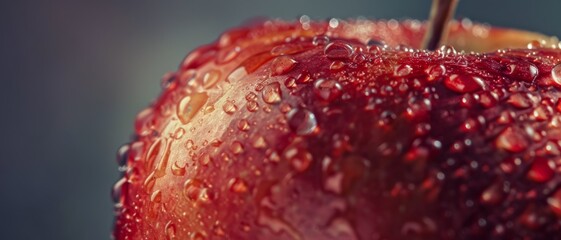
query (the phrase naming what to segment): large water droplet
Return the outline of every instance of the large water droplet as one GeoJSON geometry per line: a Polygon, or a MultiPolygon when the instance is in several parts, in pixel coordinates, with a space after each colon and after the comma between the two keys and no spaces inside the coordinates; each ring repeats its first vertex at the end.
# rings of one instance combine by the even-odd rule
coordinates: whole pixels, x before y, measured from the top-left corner
{"type": "Polygon", "coordinates": [[[461,93],[467,93],[477,91],[484,87],[483,82],[480,78],[474,76],[464,75],[452,74],[444,80],[444,85],[449,89],[456,92],[461,93]]]}
{"type": "Polygon", "coordinates": [[[523,151],[527,148],[528,144],[528,140],[523,135],[521,130],[510,127],[504,130],[500,134],[496,139],[495,143],[497,148],[506,150],[512,152],[519,152],[523,151]]]}
{"type": "Polygon", "coordinates": [[[272,75],[279,75],[284,74],[288,72],[295,67],[296,63],[296,61],[290,57],[288,56],[280,56],[272,60],[271,67],[272,71],[272,75]]]}
{"type": "Polygon", "coordinates": [[[184,97],[179,103],[177,109],[177,114],[179,119],[183,124],[187,124],[198,112],[201,108],[208,100],[208,94],[204,93],[195,93],[189,96],[184,97]]]}
{"type": "Polygon", "coordinates": [[[280,85],[278,82],[274,82],[265,86],[262,93],[262,97],[263,101],[269,104],[274,104],[279,103],[282,99],[282,94],[281,92],[280,85]]]}
{"type": "Polygon", "coordinates": [[[430,82],[440,79],[446,72],[446,68],[442,65],[435,65],[437,66],[432,66],[426,69],[425,71],[428,75],[427,80],[430,82]]]}
{"type": "Polygon", "coordinates": [[[211,70],[210,70],[203,75],[203,87],[206,89],[213,87],[220,79],[221,74],[220,71],[213,69],[211,70]]]}
{"type": "Polygon", "coordinates": [[[328,44],[330,41],[330,40],[327,36],[323,35],[317,35],[319,36],[314,36],[312,40],[312,44],[316,46],[319,46],[328,44]]]}
{"type": "Polygon", "coordinates": [[[342,92],[342,87],[340,83],[338,81],[330,79],[318,79],[318,80],[314,82],[314,93],[321,99],[325,101],[331,101],[341,96],[342,92]]]}
{"type": "Polygon", "coordinates": [[[287,113],[288,124],[292,131],[299,135],[309,135],[314,134],[318,130],[317,121],[315,115],[310,111],[306,109],[299,108],[295,108],[287,113]]]}
{"type": "Polygon", "coordinates": [[[510,62],[506,67],[505,73],[510,76],[517,79],[528,82],[533,82],[536,78],[538,74],[539,70],[538,69],[534,64],[524,61],[515,61],[517,60],[510,62]]]}
{"type": "Polygon", "coordinates": [[[125,199],[126,194],[128,190],[128,184],[127,180],[124,176],[123,178],[119,179],[113,186],[111,193],[111,196],[114,203],[117,207],[119,207],[123,206],[125,199]]]}
{"type": "Polygon", "coordinates": [[[334,42],[332,42],[325,46],[324,53],[328,58],[333,59],[349,59],[353,53],[354,51],[353,47],[350,45],[346,43],[338,41],[334,42]]]}

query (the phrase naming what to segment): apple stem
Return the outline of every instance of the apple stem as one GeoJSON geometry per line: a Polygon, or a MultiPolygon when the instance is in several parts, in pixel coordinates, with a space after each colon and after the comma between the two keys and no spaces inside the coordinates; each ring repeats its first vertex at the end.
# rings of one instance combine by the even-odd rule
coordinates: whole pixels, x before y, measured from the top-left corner
{"type": "Polygon", "coordinates": [[[434,50],[441,45],[441,43],[445,42],[448,32],[448,23],[454,14],[456,7],[458,3],[458,0],[433,0],[426,32],[425,33],[423,44],[423,49],[434,50]]]}

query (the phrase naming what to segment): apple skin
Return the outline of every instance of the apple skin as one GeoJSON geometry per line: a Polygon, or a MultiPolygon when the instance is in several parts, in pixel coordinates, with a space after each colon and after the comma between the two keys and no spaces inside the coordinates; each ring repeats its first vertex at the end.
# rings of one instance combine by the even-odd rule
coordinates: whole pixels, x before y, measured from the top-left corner
{"type": "Polygon", "coordinates": [[[471,23],[453,23],[448,41],[460,48],[444,47],[437,51],[418,50],[425,28],[419,21],[332,20],[328,22],[312,22],[304,18],[299,22],[267,21],[227,31],[214,43],[200,48],[188,55],[177,71],[163,76],[163,93],[136,118],[134,140],[120,149],[118,158],[123,174],[113,191],[116,208],[115,239],[126,239],[561,239],[561,159],[559,149],[561,141],[561,51],[556,41],[537,34],[491,28],[471,23]],[[465,53],[458,50],[462,49],[491,51],[487,53],[465,53]],[[520,48],[513,50],[493,50],[504,46],[520,48]],[[536,41],[525,47],[533,39],[541,39],[542,44],[536,41]]]}

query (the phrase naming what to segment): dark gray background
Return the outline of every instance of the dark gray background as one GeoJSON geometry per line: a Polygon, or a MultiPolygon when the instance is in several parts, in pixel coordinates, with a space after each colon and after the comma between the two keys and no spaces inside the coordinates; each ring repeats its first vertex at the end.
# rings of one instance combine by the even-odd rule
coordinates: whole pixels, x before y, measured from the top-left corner
{"type": "MultiPolygon", "coordinates": [[[[303,13],[315,18],[363,16],[377,18],[427,18],[430,1],[321,0],[305,1],[298,0],[180,1],[129,0],[97,1],[57,0],[39,1],[0,1],[1,90],[0,135],[0,239],[82,239],[91,240],[108,239],[112,221],[112,205],[108,192],[117,175],[114,153],[119,145],[129,139],[135,114],[159,93],[159,77],[167,71],[174,70],[185,54],[198,45],[212,41],[224,30],[255,16],[294,18],[303,13]]],[[[524,28],[561,36],[561,1],[463,0],[456,15],[501,26],[524,28]]]]}

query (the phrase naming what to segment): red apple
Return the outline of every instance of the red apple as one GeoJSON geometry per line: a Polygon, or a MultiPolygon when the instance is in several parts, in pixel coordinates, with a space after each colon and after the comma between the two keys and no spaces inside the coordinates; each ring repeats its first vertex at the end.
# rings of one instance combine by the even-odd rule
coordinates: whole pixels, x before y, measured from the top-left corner
{"type": "Polygon", "coordinates": [[[446,46],[434,51],[420,49],[427,25],[416,20],[396,21],[345,20],[313,21],[303,16],[297,23],[272,20],[227,31],[214,43],[202,47],[189,54],[178,70],[163,77],[163,93],[150,107],[139,113],[135,125],[135,139],[121,148],[118,158],[124,175],[115,186],[116,216],[115,239],[475,239],[561,239],[561,103],[561,49],[556,39],[518,30],[492,28],[465,20],[451,23],[446,46]]]}

